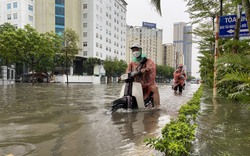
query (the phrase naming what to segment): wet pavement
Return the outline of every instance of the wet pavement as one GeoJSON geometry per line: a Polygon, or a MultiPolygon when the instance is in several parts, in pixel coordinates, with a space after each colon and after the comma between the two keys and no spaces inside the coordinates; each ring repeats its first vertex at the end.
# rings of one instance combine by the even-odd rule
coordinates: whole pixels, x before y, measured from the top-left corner
{"type": "Polygon", "coordinates": [[[0,124],[0,156],[11,154],[15,156],[73,156],[108,156],[113,155],[126,156],[133,155],[149,156],[153,154],[161,154],[144,145],[143,140],[148,137],[160,136],[161,130],[170,119],[177,116],[180,106],[192,98],[194,92],[198,89],[199,85],[188,83],[182,95],[175,95],[170,85],[164,84],[159,84],[159,90],[161,98],[161,105],[159,109],[155,109],[147,110],[143,109],[133,112],[129,112],[119,111],[112,114],[107,113],[112,101],[116,99],[119,95],[120,89],[122,84],[104,85],[70,84],[69,86],[62,84],[34,84],[36,85],[18,83],[13,85],[0,86],[0,124]]]}

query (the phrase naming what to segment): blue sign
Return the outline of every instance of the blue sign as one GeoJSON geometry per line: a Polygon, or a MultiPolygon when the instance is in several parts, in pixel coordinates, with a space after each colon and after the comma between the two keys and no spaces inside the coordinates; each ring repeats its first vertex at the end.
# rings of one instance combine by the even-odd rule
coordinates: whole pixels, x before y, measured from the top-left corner
{"type": "MultiPolygon", "coordinates": [[[[237,17],[237,15],[230,15],[226,16],[222,16],[220,17],[219,26],[219,37],[222,38],[230,38],[234,36],[234,31],[236,23],[237,17]]],[[[245,14],[242,14],[240,28],[240,32],[239,36],[250,36],[250,34],[248,30],[247,20],[245,14]]]]}
{"type": "Polygon", "coordinates": [[[156,23],[143,22],[142,25],[143,27],[152,28],[156,28],[156,23]]]}

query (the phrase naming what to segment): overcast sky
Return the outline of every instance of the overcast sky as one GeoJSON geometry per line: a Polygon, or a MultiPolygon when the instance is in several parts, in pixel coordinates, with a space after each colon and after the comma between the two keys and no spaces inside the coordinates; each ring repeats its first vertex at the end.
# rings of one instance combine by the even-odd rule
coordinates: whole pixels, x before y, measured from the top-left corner
{"type": "MultiPolygon", "coordinates": [[[[156,23],[156,27],[159,29],[163,29],[163,43],[173,43],[173,24],[177,22],[186,22],[186,23],[190,22],[189,15],[189,14],[185,12],[187,10],[186,3],[184,0],[161,0],[161,4],[162,16],[161,16],[156,12],[154,7],[150,4],[150,0],[124,0],[128,3],[127,8],[127,24],[129,25],[138,26],[142,26],[142,21],[147,22],[156,23]]],[[[199,64],[196,60],[198,51],[196,47],[198,46],[193,44],[192,66],[192,75],[197,76],[198,69],[199,64]]]]}

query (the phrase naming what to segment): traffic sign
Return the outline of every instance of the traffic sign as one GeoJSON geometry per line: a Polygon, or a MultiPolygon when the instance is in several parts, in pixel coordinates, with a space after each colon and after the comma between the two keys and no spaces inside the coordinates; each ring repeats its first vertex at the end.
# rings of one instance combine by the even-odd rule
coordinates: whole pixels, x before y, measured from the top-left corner
{"type": "MultiPolygon", "coordinates": [[[[219,26],[219,37],[222,38],[230,38],[234,36],[234,31],[236,23],[237,17],[237,15],[230,15],[226,16],[222,16],[220,17],[219,26]]],[[[240,33],[239,35],[240,37],[245,36],[250,36],[249,30],[248,29],[247,20],[245,14],[242,14],[240,28],[240,33]]]]}

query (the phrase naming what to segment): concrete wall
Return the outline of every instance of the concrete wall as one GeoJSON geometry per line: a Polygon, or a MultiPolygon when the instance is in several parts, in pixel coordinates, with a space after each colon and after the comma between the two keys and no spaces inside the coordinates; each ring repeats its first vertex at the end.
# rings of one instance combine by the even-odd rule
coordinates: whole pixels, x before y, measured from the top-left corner
{"type": "Polygon", "coordinates": [[[15,70],[14,66],[10,67],[5,66],[1,66],[1,72],[2,78],[0,80],[0,84],[11,84],[15,83],[15,70]]]}
{"type": "MultiPolygon", "coordinates": [[[[68,75],[68,82],[71,83],[84,83],[97,84],[101,84],[100,77],[101,76],[84,76],[72,75],[68,75]]],[[[58,77],[58,74],[55,78],[55,82],[58,83],[67,83],[67,76],[65,75],[59,75],[58,77]]]]}

